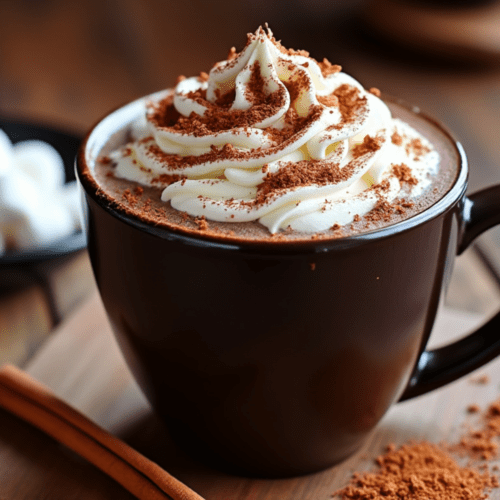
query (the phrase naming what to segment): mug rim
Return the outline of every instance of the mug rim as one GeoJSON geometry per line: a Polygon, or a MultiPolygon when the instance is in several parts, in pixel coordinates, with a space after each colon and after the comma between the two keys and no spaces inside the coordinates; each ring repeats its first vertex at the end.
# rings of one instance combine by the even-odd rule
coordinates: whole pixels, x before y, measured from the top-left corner
{"type": "MultiPolygon", "coordinates": [[[[89,146],[100,131],[109,121],[118,119],[122,115],[121,127],[115,127],[115,132],[123,128],[124,123],[132,123],[122,118],[130,117],[149,99],[159,98],[169,90],[163,90],[131,101],[114,109],[94,124],[82,141],[75,160],[75,169],[78,181],[86,193],[98,206],[117,219],[139,230],[169,241],[176,241],[187,246],[263,254],[297,254],[301,253],[314,254],[350,248],[380,240],[408,231],[437,217],[453,207],[466,191],[468,178],[468,162],[463,146],[450,129],[439,120],[399,98],[383,94],[383,100],[400,106],[429,122],[441,130],[455,148],[458,157],[459,167],[454,182],[448,191],[432,205],[411,217],[383,227],[338,238],[331,238],[288,240],[256,240],[226,237],[219,238],[215,235],[205,235],[194,230],[164,226],[155,226],[126,211],[114,198],[103,191],[96,180],[86,159],[89,146]]],[[[111,136],[108,132],[98,148],[98,153],[111,136]]],[[[98,154],[94,154],[93,159],[97,160],[98,154]]]]}

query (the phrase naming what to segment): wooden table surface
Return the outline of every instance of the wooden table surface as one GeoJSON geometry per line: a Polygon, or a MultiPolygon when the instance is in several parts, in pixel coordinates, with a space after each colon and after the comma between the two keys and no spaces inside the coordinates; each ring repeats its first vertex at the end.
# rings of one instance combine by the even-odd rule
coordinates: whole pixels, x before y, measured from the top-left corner
{"type": "MultiPolygon", "coordinates": [[[[373,460],[388,443],[401,444],[411,439],[427,439],[435,442],[456,440],[463,424],[470,421],[466,409],[472,402],[485,407],[500,396],[500,358],[478,371],[489,376],[491,382],[485,386],[472,383],[475,374],[429,394],[393,407],[388,413],[363,449],[344,463],[316,474],[284,480],[259,480],[227,475],[195,461],[174,445],[168,433],[157,420],[128,371],[113,337],[98,294],[94,288],[85,302],[68,316],[24,367],[29,373],[53,389],[57,395],[154,461],[209,500],[318,500],[330,498],[332,492],[346,484],[354,470],[365,470],[373,465],[373,460]]],[[[0,498],[9,500],[58,499],[130,498],[129,494],[98,470],[25,423],[0,409],[0,498]]],[[[468,251],[458,262],[451,282],[447,300],[439,315],[430,343],[435,346],[459,337],[479,324],[496,309],[500,299],[500,287],[474,251],[468,251]]],[[[500,489],[491,498],[500,498],[500,489]]]]}
{"type": "MultiPolygon", "coordinates": [[[[193,75],[210,68],[213,62],[224,58],[232,45],[242,46],[246,34],[267,21],[285,46],[307,49],[318,59],[325,57],[339,64],[368,88],[373,86],[421,107],[445,123],[462,141],[470,162],[470,191],[500,182],[500,56],[486,64],[475,64],[468,58],[461,61],[459,48],[452,62],[407,48],[403,42],[400,17],[386,15],[388,0],[321,2],[289,1],[286,8],[261,0],[246,2],[192,0],[166,3],[161,0],[84,0],[77,2],[47,0],[43,2],[0,1],[2,24],[0,32],[0,116],[37,121],[82,134],[105,113],[124,102],[171,85],[178,74],[193,75]],[[356,21],[367,8],[371,22],[384,30],[387,40],[383,41],[356,21]],[[397,42],[390,42],[390,33],[398,32],[397,42]]],[[[0,272],[0,332],[10,343],[0,348],[0,361],[9,359],[23,364],[54,327],[53,315],[47,313],[47,298],[40,281],[33,287],[30,277],[15,278],[23,285],[11,293],[0,272]],[[33,332],[30,346],[11,339],[28,336],[33,332]]],[[[56,307],[62,317],[89,292],[88,266],[83,256],[78,263],[54,264],[53,270],[42,269],[41,275],[57,287],[56,307]]],[[[498,31],[492,30],[492,20],[500,18],[500,4],[499,0],[477,10],[450,12],[450,24],[461,22],[468,30],[461,38],[485,39],[486,33],[493,32],[488,49],[500,53],[498,31]],[[475,23],[463,24],[470,17],[475,23]],[[479,22],[486,18],[485,27],[479,22]]],[[[494,228],[479,239],[482,253],[500,277],[500,228],[494,228]]],[[[446,26],[443,12],[439,11],[439,24],[444,30],[435,36],[442,39],[446,26]]],[[[413,17],[407,28],[409,40],[417,23],[413,17]]]]}
{"type": "MultiPolygon", "coordinates": [[[[470,191],[500,182],[500,66],[497,59],[479,65],[467,60],[451,62],[406,48],[403,42],[383,42],[352,20],[364,2],[320,2],[290,1],[286,7],[268,2],[192,1],[178,2],[118,0],[70,2],[50,0],[42,2],[0,2],[0,116],[32,120],[83,134],[100,116],[124,102],[171,85],[178,74],[193,75],[210,68],[213,62],[224,58],[232,45],[243,46],[245,34],[267,21],[285,46],[308,50],[318,59],[325,57],[339,64],[367,87],[373,86],[420,106],[444,122],[461,139],[470,160],[470,191]]],[[[341,466],[311,476],[283,481],[255,481],[220,475],[193,462],[173,447],[134,385],[112,341],[98,301],[86,251],[43,266],[37,270],[37,279],[14,270],[15,284],[0,275],[0,363],[12,362],[24,367],[97,422],[114,431],[210,499],[326,499],[336,487],[345,483],[352,469],[370,465],[358,455],[341,466]],[[65,319],[62,328],[53,333],[58,317],[65,319]]],[[[10,500],[42,498],[129,498],[121,488],[84,462],[14,417],[0,410],[0,498],[10,500]]],[[[369,460],[388,442],[423,437],[436,440],[451,437],[465,417],[464,408],[470,402],[484,404],[499,396],[500,364],[494,361],[485,370],[492,378],[491,385],[478,387],[465,379],[419,399],[398,406],[391,410],[365,450],[369,460]]],[[[445,304],[454,311],[444,315],[434,341],[462,332],[461,328],[498,309],[500,274],[500,230],[493,229],[479,239],[480,253],[470,249],[458,262],[445,304]]],[[[384,19],[386,34],[391,34],[387,24],[398,20],[384,19]]]]}

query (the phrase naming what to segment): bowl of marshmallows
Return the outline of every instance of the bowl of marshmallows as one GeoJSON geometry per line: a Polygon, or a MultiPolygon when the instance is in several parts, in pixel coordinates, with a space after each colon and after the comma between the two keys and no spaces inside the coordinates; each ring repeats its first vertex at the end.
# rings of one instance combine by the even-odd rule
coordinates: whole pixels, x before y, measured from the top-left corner
{"type": "Polygon", "coordinates": [[[0,120],[0,266],[18,263],[32,263],[72,253],[85,247],[85,239],[82,229],[79,189],[76,184],[74,170],[74,160],[80,141],[79,137],[41,126],[0,120]]]}

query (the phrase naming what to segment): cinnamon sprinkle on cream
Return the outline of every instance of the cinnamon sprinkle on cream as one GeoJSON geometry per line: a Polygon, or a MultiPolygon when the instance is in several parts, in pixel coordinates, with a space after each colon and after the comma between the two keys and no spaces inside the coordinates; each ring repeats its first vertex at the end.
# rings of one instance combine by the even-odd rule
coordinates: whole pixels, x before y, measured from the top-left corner
{"type": "Polygon", "coordinates": [[[368,153],[372,153],[380,149],[382,141],[380,137],[371,137],[370,135],[366,135],[363,140],[363,143],[358,144],[353,147],[351,151],[353,158],[358,158],[368,153]]]}
{"type": "Polygon", "coordinates": [[[412,174],[412,170],[405,164],[404,163],[397,165],[393,165],[392,172],[401,183],[405,183],[411,185],[416,185],[418,182],[416,178],[412,174]]]}
{"type": "MultiPolygon", "coordinates": [[[[361,220],[367,224],[391,222],[414,204],[395,195],[390,187],[396,189],[395,178],[408,186],[400,191],[410,197],[414,185],[420,182],[411,172],[412,159],[398,165],[373,163],[376,153],[384,146],[386,130],[390,131],[392,143],[403,147],[397,154],[419,157],[430,149],[404,125],[396,129],[396,123],[378,125],[376,121],[367,122],[368,114],[379,109],[368,105],[373,99],[360,86],[343,75],[335,76],[342,68],[324,59],[320,62],[310,59],[309,52],[284,48],[269,30],[261,27],[255,34],[248,34],[246,45],[240,53],[232,46],[226,61],[216,63],[209,74],[205,72],[166,94],[159,102],[148,102],[147,117],[154,134],[135,141],[121,149],[122,157],[131,156],[115,170],[125,175],[133,162],[154,191],[166,188],[161,198],[174,212],[177,207],[189,210],[193,218],[187,221],[186,228],[208,232],[208,224],[203,214],[212,211],[221,224],[214,222],[209,232],[226,232],[225,222],[243,223],[262,204],[271,204],[291,191],[297,191],[297,199],[270,212],[270,217],[253,219],[271,231],[284,233],[286,224],[306,228],[321,227],[316,237],[339,238],[335,212],[337,203],[347,214],[354,214],[352,232],[363,231],[361,220]],[[366,193],[369,200],[378,199],[375,208],[363,216],[357,197],[362,200],[366,193]],[[319,224],[307,226],[309,206],[324,213],[319,224]],[[323,86],[317,87],[317,63],[324,77],[323,86]],[[300,212],[293,208],[307,200],[299,220],[293,217],[300,212]],[[244,62],[241,57],[247,48],[254,52],[244,62]],[[294,210],[289,222],[280,213],[294,210]],[[407,130],[404,137],[394,130],[407,130]],[[391,178],[378,183],[382,171],[384,179],[391,178]],[[321,187],[318,200],[315,187],[321,187]],[[298,189],[307,186],[314,188],[304,190],[298,189]],[[338,196],[328,199],[338,191],[338,196]]],[[[137,203],[137,191],[125,190],[123,197],[132,209],[137,203]]],[[[368,91],[378,97],[380,90],[372,88],[368,91]]],[[[132,127],[132,135],[143,131],[132,127]]],[[[290,237],[296,237],[291,227],[290,237]]]]}
{"type": "Polygon", "coordinates": [[[259,194],[265,194],[271,191],[314,184],[318,185],[335,184],[343,180],[348,179],[353,169],[353,165],[340,168],[338,163],[333,163],[328,160],[304,160],[297,162],[291,162],[287,164],[274,173],[267,175],[263,183],[259,185],[259,194]]]}
{"type": "Polygon", "coordinates": [[[334,107],[339,105],[339,101],[336,95],[332,94],[331,94],[327,96],[317,96],[317,100],[322,104],[329,107],[334,107]]]}
{"type": "Polygon", "coordinates": [[[431,150],[426,146],[425,146],[419,138],[415,138],[408,142],[405,148],[407,154],[413,153],[415,156],[414,160],[419,160],[422,155],[427,154],[431,150]]]}
{"type": "Polygon", "coordinates": [[[205,82],[209,80],[209,74],[203,71],[199,73],[198,80],[201,82],[205,82]]]}
{"type": "Polygon", "coordinates": [[[97,161],[103,164],[107,165],[112,163],[112,161],[110,157],[106,155],[102,155],[97,158],[97,161]]]}
{"type": "Polygon", "coordinates": [[[401,146],[403,143],[403,139],[401,135],[396,132],[394,132],[391,137],[391,139],[392,143],[398,146],[401,146]]]}
{"type": "Polygon", "coordinates": [[[341,114],[344,123],[353,122],[357,117],[366,113],[367,99],[361,96],[359,89],[351,85],[343,84],[338,87],[333,93],[338,99],[341,114]]]}
{"type": "Polygon", "coordinates": [[[336,74],[342,70],[341,66],[336,64],[332,64],[328,59],[324,58],[323,61],[319,62],[318,63],[324,77],[326,77],[332,74],[336,74]]]}
{"type": "Polygon", "coordinates": [[[198,227],[199,230],[202,231],[207,231],[209,227],[209,226],[205,217],[206,216],[202,216],[200,217],[195,219],[194,221],[198,227]]]}

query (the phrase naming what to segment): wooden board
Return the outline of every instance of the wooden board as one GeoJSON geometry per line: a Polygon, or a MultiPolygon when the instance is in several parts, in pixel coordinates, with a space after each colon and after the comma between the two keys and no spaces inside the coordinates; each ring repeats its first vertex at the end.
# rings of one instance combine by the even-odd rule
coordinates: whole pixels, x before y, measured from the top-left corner
{"type": "Polygon", "coordinates": [[[66,317],[81,305],[82,301],[95,289],[95,284],[91,271],[87,251],[81,251],[77,254],[32,266],[13,266],[0,272],[0,364],[11,363],[22,366],[26,363],[49,336],[60,319],[66,317]]]}
{"type": "MultiPolygon", "coordinates": [[[[141,2],[84,0],[76,3],[53,0],[49,2],[3,2],[2,9],[3,28],[0,32],[0,115],[21,117],[84,132],[104,113],[130,99],[171,85],[178,74],[195,75],[225,57],[231,44],[241,48],[247,32],[267,21],[286,46],[310,50],[313,57],[339,63],[366,87],[373,86],[420,106],[440,119],[462,139],[471,164],[471,189],[499,182],[500,129],[498,64],[484,69],[468,63],[442,66],[407,51],[398,44],[382,45],[371,39],[361,40],[359,27],[350,23],[347,5],[361,2],[289,2],[285,12],[262,0],[251,2],[191,2],[169,3],[153,0],[141,2]]],[[[499,396],[500,366],[497,360],[484,369],[493,380],[486,386],[473,385],[468,378],[433,393],[392,408],[364,450],[340,466],[315,475],[281,481],[256,481],[223,475],[195,463],[174,448],[134,384],[111,337],[97,295],[56,331],[31,362],[32,353],[48,337],[52,325],[44,293],[38,286],[0,297],[0,359],[20,364],[95,421],[119,435],[211,500],[325,499],[347,480],[352,470],[371,466],[371,459],[388,441],[402,442],[410,438],[451,439],[466,419],[465,407],[473,401],[483,405],[499,396]]],[[[28,426],[0,410],[0,499],[130,498],[125,491],[97,471],[28,426]]],[[[433,335],[433,342],[442,342],[447,335],[459,335],[465,326],[498,308],[498,283],[487,273],[474,254],[468,253],[458,264],[446,303],[460,311],[441,316],[442,324],[433,335]]],[[[68,314],[88,291],[89,275],[86,255],[74,272],[49,270],[48,276],[60,314],[68,314]]],[[[500,267],[500,231],[496,228],[483,237],[492,261],[500,267]]],[[[498,31],[493,30],[488,39],[496,42],[498,31]]]]}
{"type": "MultiPolygon", "coordinates": [[[[29,373],[52,388],[58,395],[108,430],[119,436],[209,500],[318,500],[330,498],[332,492],[346,483],[354,470],[363,470],[372,466],[372,460],[390,442],[400,444],[410,439],[428,439],[436,442],[456,439],[464,422],[471,421],[465,410],[471,402],[484,406],[500,396],[500,359],[491,363],[479,372],[490,375],[491,381],[488,385],[477,385],[468,377],[432,393],[396,406],[389,411],[363,450],[342,464],[319,473],[285,480],[257,480],[227,475],[192,460],[173,444],[168,434],[155,417],[127,369],[112,335],[98,295],[94,293],[89,301],[61,325],[27,366],[29,373]]],[[[27,425],[0,410],[0,498],[16,499],[49,498],[53,500],[68,498],[130,498],[129,494],[98,471],[27,425]]],[[[431,341],[434,346],[461,335],[482,321],[483,314],[447,308],[441,311],[431,341]]],[[[491,497],[500,498],[500,490],[491,497]]]]}

